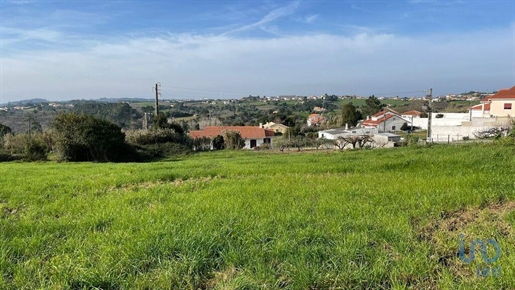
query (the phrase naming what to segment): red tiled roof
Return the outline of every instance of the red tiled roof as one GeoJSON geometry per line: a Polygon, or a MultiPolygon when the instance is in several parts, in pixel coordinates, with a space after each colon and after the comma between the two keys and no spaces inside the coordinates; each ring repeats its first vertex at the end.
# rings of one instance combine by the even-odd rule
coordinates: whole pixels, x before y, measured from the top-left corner
{"type": "Polygon", "coordinates": [[[388,111],[383,111],[385,110],[381,111],[371,116],[374,117],[378,117],[383,115],[384,114],[388,113],[388,111]]]}
{"type": "Polygon", "coordinates": [[[503,89],[499,91],[495,94],[491,96],[487,97],[482,100],[482,102],[486,102],[491,100],[494,99],[515,99],[515,86],[509,89],[503,89]]]}
{"type": "Polygon", "coordinates": [[[403,115],[419,116],[421,115],[421,112],[414,110],[410,110],[412,111],[408,111],[401,114],[403,115]]]}
{"type": "Polygon", "coordinates": [[[241,137],[245,139],[256,138],[263,138],[270,137],[275,135],[275,131],[262,128],[255,126],[206,126],[204,130],[190,131],[189,135],[193,138],[198,138],[205,137],[212,138],[218,135],[222,135],[224,131],[236,131],[240,133],[241,137]]]}
{"type": "Polygon", "coordinates": [[[311,114],[310,116],[309,114],[308,120],[312,121],[310,122],[315,124],[317,123],[320,123],[326,119],[322,116],[318,114],[311,114]]]}
{"type": "Polygon", "coordinates": [[[390,114],[386,115],[386,116],[379,119],[375,121],[371,119],[369,120],[365,120],[362,124],[362,125],[367,126],[376,126],[387,120],[396,116],[397,115],[390,114]]]}
{"type": "MultiPolygon", "coordinates": [[[[469,109],[471,110],[482,110],[482,107],[483,105],[481,104],[474,106],[469,109]]],[[[486,103],[488,104],[484,104],[484,111],[485,109],[485,111],[489,111],[490,109],[490,103],[486,103]]]]}

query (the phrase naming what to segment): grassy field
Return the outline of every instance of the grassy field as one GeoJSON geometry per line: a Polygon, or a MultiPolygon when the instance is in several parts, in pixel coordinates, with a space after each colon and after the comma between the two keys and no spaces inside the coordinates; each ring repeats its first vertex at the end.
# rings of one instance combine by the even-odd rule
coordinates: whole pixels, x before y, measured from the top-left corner
{"type": "MultiPolygon", "coordinates": [[[[136,164],[62,163],[0,163],[0,289],[349,289],[377,288],[390,289],[511,289],[515,288],[515,251],[513,227],[515,223],[515,157],[513,148],[470,144],[459,146],[437,146],[425,148],[402,148],[341,152],[295,153],[249,152],[209,152],[161,162],[136,164]],[[460,234],[464,234],[465,253],[469,253],[473,239],[495,239],[502,254],[493,264],[486,264],[478,248],[473,263],[466,263],[459,259],[460,234]],[[477,275],[477,269],[494,268],[494,275],[483,277],[477,275]]],[[[491,245],[487,253],[490,258],[495,254],[491,245]]]]}

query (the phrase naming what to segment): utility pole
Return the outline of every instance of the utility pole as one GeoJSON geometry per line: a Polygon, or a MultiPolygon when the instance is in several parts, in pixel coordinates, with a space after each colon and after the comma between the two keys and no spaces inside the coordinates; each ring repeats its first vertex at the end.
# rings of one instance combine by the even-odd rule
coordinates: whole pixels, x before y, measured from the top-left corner
{"type": "Polygon", "coordinates": [[[432,114],[432,88],[430,88],[429,91],[429,102],[428,107],[429,111],[428,118],[428,123],[427,138],[427,142],[433,141],[429,139],[431,138],[431,132],[432,114]]]}
{"type": "Polygon", "coordinates": [[[28,115],[28,141],[30,145],[32,143],[31,138],[31,117],[32,116],[28,115]]]}
{"type": "Polygon", "coordinates": [[[156,83],[155,86],[154,91],[155,89],[155,118],[159,117],[158,116],[159,111],[158,106],[158,98],[160,94],[160,93],[159,89],[161,85],[160,83],[156,83]]]}

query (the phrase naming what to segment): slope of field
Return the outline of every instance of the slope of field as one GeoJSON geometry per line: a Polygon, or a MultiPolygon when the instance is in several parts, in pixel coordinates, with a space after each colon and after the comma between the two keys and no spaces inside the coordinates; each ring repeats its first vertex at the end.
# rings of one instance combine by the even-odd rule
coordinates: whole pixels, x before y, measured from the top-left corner
{"type": "MultiPolygon", "coordinates": [[[[389,289],[472,288],[515,289],[515,251],[513,226],[515,222],[515,160],[513,148],[471,144],[460,146],[435,146],[431,148],[406,148],[341,152],[296,153],[236,152],[209,152],[164,162],[136,164],[56,163],[0,163],[0,289],[24,289],[304,289],[380,288],[389,289]],[[500,258],[488,265],[477,248],[474,262],[467,263],[459,259],[460,234],[464,235],[465,254],[470,255],[472,240],[494,238],[501,250],[500,258]],[[488,277],[485,268],[494,269],[488,277]]],[[[486,251],[490,259],[496,253],[491,245],[486,251]]]]}

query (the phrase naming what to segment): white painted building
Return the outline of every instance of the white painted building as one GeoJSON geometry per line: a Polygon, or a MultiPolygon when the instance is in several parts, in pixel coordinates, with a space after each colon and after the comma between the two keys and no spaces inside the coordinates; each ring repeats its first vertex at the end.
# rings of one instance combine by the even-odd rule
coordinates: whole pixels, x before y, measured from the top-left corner
{"type": "Polygon", "coordinates": [[[376,128],[379,133],[388,132],[392,132],[401,131],[401,128],[405,122],[406,123],[409,124],[410,120],[402,118],[400,114],[392,110],[384,110],[372,116],[368,116],[367,119],[362,122],[361,126],[365,128],[376,128]]]}

